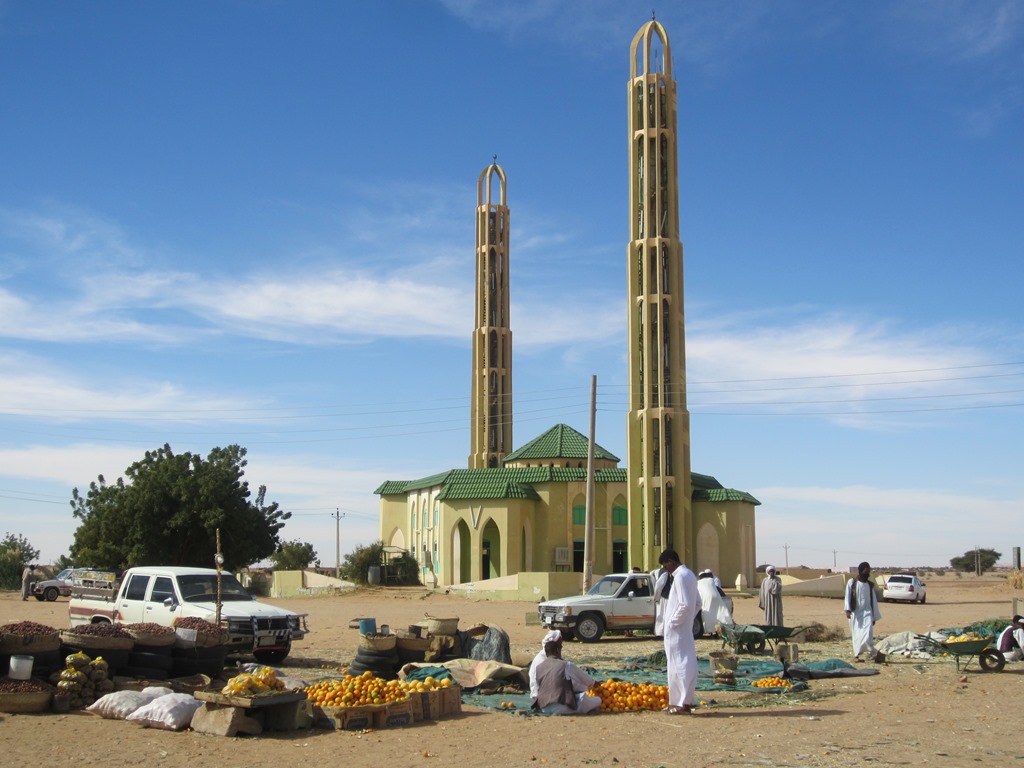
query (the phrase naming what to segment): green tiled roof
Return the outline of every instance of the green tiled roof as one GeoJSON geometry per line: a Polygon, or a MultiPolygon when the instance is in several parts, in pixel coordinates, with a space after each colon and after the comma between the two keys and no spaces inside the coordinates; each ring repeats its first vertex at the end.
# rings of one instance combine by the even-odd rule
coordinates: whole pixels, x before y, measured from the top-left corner
{"type": "MultiPolygon", "coordinates": [[[[559,424],[504,457],[504,461],[525,460],[548,460],[563,459],[586,460],[588,455],[588,438],[567,425],[559,424]]],[[[594,454],[596,459],[608,460],[616,462],[621,460],[595,443],[594,454]]]]}
{"type": "Polygon", "coordinates": [[[723,502],[732,501],[737,501],[746,502],[756,506],[762,503],[747,492],[722,487],[707,489],[698,489],[694,483],[693,500],[698,501],[723,502]]]}
{"type": "MultiPolygon", "coordinates": [[[[545,483],[585,482],[586,468],[542,467],[455,469],[414,480],[402,481],[385,481],[373,493],[382,496],[402,495],[413,491],[442,485],[442,490],[438,498],[442,500],[488,498],[528,499],[537,500],[539,496],[533,486],[545,483]]],[[[693,500],[716,502],[740,501],[760,505],[760,501],[747,492],[726,488],[712,476],[692,473],[693,500]]],[[[615,467],[595,471],[595,483],[627,483],[627,469],[615,467]]]]}

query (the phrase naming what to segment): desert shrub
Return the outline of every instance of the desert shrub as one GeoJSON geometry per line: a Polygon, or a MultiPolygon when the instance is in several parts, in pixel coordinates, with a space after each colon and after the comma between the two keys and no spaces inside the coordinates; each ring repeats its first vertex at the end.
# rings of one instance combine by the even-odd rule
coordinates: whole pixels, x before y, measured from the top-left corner
{"type": "Polygon", "coordinates": [[[802,641],[811,643],[816,642],[828,642],[846,639],[847,632],[844,628],[837,626],[827,627],[819,622],[815,622],[806,626],[801,633],[802,641]]]}
{"type": "Polygon", "coordinates": [[[932,571],[934,575],[939,577],[944,576],[946,572],[946,568],[937,568],[932,571]]]}
{"type": "Polygon", "coordinates": [[[1012,570],[1008,573],[1007,578],[1008,585],[1015,590],[1019,590],[1024,589],[1024,571],[1017,569],[1016,570],[1012,570]]]}

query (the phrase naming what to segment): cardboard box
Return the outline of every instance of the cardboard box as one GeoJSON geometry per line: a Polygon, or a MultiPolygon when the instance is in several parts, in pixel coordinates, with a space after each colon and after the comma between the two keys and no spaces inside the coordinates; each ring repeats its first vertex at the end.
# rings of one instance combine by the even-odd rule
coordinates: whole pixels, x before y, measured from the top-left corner
{"type": "Polygon", "coordinates": [[[378,728],[404,727],[413,723],[413,704],[407,699],[406,701],[389,703],[373,713],[373,727],[378,728]]]}
{"type": "Polygon", "coordinates": [[[408,700],[412,709],[412,716],[413,722],[419,722],[424,719],[423,702],[423,695],[417,692],[410,692],[408,700]]]}
{"type": "Polygon", "coordinates": [[[461,700],[462,688],[457,685],[452,685],[451,687],[438,689],[437,693],[440,693],[440,716],[445,717],[454,714],[459,714],[462,710],[462,704],[461,700]]]}
{"type": "Polygon", "coordinates": [[[420,698],[424,720],[438,720],[441,716],[441,701],[440,690],[416,692],[414,695],[420,698]]]}
{"type": "Polygon", "coordinates": [[[376,712],[384,708],[379,705],[368,705],[359,707],[315,706],[313,711],[314,723],[318,728],[337,730],[362,730],[374,727],[374,716],[376,712]]]}

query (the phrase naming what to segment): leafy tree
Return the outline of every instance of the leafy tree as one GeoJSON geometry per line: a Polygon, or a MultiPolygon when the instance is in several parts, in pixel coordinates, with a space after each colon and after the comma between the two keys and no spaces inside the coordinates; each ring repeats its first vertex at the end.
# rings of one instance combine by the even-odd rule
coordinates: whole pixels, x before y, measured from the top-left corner
{"type": "Polygon", "coordinates": [[[236,445],[213,449],[206,458],[190,453],[176,454],[166,444],[128,467],[124,477],[109,485],[101,474],[84,496],[75,487],[71,504],[74,517],[81,521],[70,549],[71,560],[98,568],[119,569],[141,565],[180,565],[213,567],[216,550],[216,532],[219,528],[226,568],[235,570],[271,556],[279,546],[279,532],[291,514],[280,511],[277,503],[265,504],[266,486],[261,486],[252,502],[248,482],[243,480],[246,450],[236,445]]]}
{"type": "Polygon", "coordinates": [[[964,572],[974,572],[980,563],[980,572],[991,570],[1001,557],[1001,553],[991,549],[972,549],[957,557],[951,558],[950,561],[951,566],[954,570],[964,572]]]}
{"type": "Polygon", "coordinates": [[[19,589],[21,585],[21,575],[25,565],[37,563],[40,551],[31,545],[23,535],[6,533],[4,539],[0,541],[0,588],[7,589],[19,589]]]}
{"type": "MultiPolygon", "coordinates": [[[[379,566],[383,563],[384,541],[376,541],[369,545],[360,545],[352,552],[345,555],[340,571],[343,578],[357,584],[367,584],[370,566],[379,566]]],[[[391,577],[390,582],[402,585],[420,585],[418,562],[407,552],[403,552],[399,557],[388,561],[388,567],[391,577]]]]}
{"type": "Polygon", "coordinates": [[[281,544],[277,550],[270,558],[276,570],[304,570],[312,565],[315,569],[320,567],[320,561],[312,545],[308,543],[292,540],[281,544]]]}

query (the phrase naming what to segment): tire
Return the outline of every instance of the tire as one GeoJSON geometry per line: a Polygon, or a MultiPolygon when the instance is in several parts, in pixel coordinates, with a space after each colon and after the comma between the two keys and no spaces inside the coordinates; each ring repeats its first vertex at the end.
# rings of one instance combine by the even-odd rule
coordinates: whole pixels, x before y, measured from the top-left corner
{"type": "Polygon", "coordinates": [[[921,598],[920,602],[922,605],[926,603],[926,595],[925,595],[921,598]]]}
{"type": "Polygon", "coordinates": [[[174,659],[174,666],[171,674],[175,677],[186,677],[198,674],[203,674],[213,678],[218,677],[224,670],[224,662],[223,658],[219,660],[215,659],[191,659],[178,657],[174,659]]]}
{"type": "Polygon", "coordinates": [[[576,637],[585,643],[591,643],[599,641],[605,630],[605,624],[603,619],[600,614],[590,612],[583,614],[576,623],[574,630],[576,637]]]}
{"type": "Polygon", "coordinates": [[[48,587],[44,592],[44,596],[46,601],[50,602],[54,602],[58,599],[59,595],[59,591],[57,587],[48,587]]]}
{"type": "Polygon", "coordinates": [[[173,654],[173,645],[167,645],[160,646],[152,645],[147,645],[136,643],[133,648],[133,652],[138,653],[144,653],[171,657],[173,654]]]}
{"type": "Polygon", "coordinates": [[[44,595],[36,594],[34,595],[33,595],[37,601],[44,601],[45,599],[44,595]]]}
{"type": "Polygon", "coordinates": [[[1001,652],[995,648],[987,648],[980,653],[978,657],[978,661],[983,671],[1002,671],[1005,665],[1005,658],[1001,652]]]}
{"type": "Polygon", "coordinates": [[[146,668],[162,670],[169,673],[174,667],[174,661],[173,657],[169,655],[144,652],[133,650],[128,661],[128,667],[133,668],[141,667],[146,668]]]}
{"type": "Polygon", "coordinates": [[[277,664],[284,660],[289,654],[290,650],[290,646],[283,649],[267,650],[257,650],[253,651],[253,656],[258,663],[265,664],[277,664]]]}
{"type": "MultiPolygon", "coordinates": [[[[33,658],[33,671],[32,676],[36,678],[47,679],[52,672],[62,670],[65,665],[64,657],[58,650],[31,654],[33,658]]],[[[3,661],[4,657],[0,657],[0,669],[7,669],[7,662],[3,661]]]]}
{"type": "Polygon", "coordinates": [[[223,646],[199,647],[180,647],[174,646],[172,652],[173,657],[193,660],[216,659],[224,659],[229,651],[223,646]]]}
{"type": "Polygon", "coordinates": [[[138,666],[128,666],[121,670],[121,675],[138,679],[151,680],[166,680],[169,676],[168,671],[160,669],[138,666]]]}
{"type": "Polygon", "coordinates": [[[129,666],[129,662],[132,651],[122,650],[83,648],[71,645],[62,645],[61,652],[65,657],[77,652],[81,652],[93,659],[101,657],[108,662],[110,670],[119,672],[123,668],[129,666]]]}
{"type": "Polygon", "coordinates": [[[766,640],[763,638],[759,640],[751,641],[744,646],[747,652],[751,654],[760,654],[766,649],[766,640]]]}
{"type": "Polygon", "coordinates": [[[396,656],[397,648],[385,650],[371,649],[363,647],[359,647],[357,650],[357,656],[361,656],[367,659],[382,658],[392,658],[396,656]]]}

